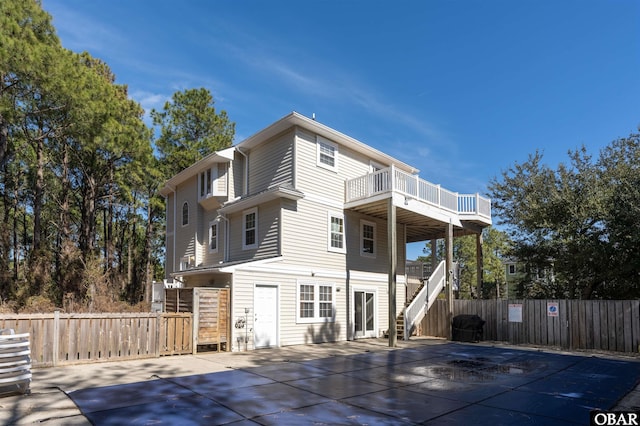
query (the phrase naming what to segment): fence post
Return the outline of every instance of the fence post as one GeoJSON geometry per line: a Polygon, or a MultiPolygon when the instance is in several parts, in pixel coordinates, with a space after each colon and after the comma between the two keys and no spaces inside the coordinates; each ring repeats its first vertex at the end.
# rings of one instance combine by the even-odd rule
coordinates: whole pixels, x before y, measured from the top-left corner
{"type": "Polygon", "coordinates": [[[56,367],[58,363],[59,349],[60,328],[59,324],[60,316],[60,310],[56,310],[54,313],[53,336],[53,340],[52,349],[53,350],[52,359],[53,366],[56,367]]]}
{"type": "Polygon", "coordinates": [[[160,352],[162,343],[161,342],[162,335],[161,331],[162,323],[162,314],[163,313],[159,312],[156,315],[156,323],[155,338],[156,342],[155,349],[155,357],[158,358],[160,357],[160,352]]]}
{"type": "Polygon", "coordinates": [[[192,322],[193,320],[192,329],[192,354],[195,355],[197,354],[198,337],[199,319],[199,310],[200,292],[198,288],[194,288],[193,293],[193,313],[192,322]]]}

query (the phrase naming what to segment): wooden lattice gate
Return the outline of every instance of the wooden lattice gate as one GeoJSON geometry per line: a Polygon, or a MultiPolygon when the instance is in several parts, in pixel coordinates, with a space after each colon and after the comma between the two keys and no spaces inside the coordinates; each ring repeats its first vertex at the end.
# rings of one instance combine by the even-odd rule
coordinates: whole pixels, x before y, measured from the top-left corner
{"type": "Polygon", "coordinates": [[[230,323],[230,289],[208,288],[202,287],[198,288],[166,289],[165,300],[165,312],[193,312],[195,342],[193,346],[193,353],[196,353],[198,345],[216,345],[218,350],[230,350],[229,344],[231,336],[230,323]]]}

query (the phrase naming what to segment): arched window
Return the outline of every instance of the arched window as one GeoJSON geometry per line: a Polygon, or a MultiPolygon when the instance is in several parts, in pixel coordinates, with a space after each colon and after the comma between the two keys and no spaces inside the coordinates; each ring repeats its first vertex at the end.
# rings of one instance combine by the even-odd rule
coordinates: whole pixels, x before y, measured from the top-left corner
{"type": "Polygon", "coordinates": [[[182,226],[184,226],[188,225],[189,221],[189,206],[187,202],[184,202],[183,206],[182,207],[182,226]]]}

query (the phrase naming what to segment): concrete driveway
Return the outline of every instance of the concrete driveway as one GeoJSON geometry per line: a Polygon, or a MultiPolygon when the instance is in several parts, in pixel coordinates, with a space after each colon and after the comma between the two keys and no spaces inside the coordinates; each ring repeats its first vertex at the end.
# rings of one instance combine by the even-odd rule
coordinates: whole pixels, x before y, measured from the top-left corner
{"type": "Polygon", "coordinates": [[[0,423],[13,424],[39,423],[67,425],[93,424],[98,425],[148,424],[184,425],[359,424],[410,424],[447,425],[472,423],[477,425],[588,424],[590,410],[616,408],[623,397],[638,398],[640,392],[634,391],[640,380],[640,362],[633,358],[594,356],[518,348],[502,345],[452,343],[437,339],[416,338],[408,342],[398,342],[399,348],[389,348],[385,340],[367,340],[317,345],[306,345],[238,353],[212,353],[113,363],[93,364],[34,370],[31,395],[0,397],[0,423]]]}

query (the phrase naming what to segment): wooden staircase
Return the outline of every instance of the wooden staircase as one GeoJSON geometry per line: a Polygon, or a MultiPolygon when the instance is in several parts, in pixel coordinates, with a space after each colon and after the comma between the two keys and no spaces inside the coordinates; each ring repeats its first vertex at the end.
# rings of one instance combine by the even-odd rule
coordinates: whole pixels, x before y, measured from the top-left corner
{"type": "MultiPolygon", "coordinates": [[[[420,286],[408,300],[400,314],[396,320],[396,327],[397,337],[403,339],[407,339],[412,335],[416,334],[418,326],[446,284],[446,276],[445,269],[446,263],[443,259],[435,269],[429,278],[424,280],[420,286]],[[405,322],[411,325],[412,328],[405,337],[405,322]]],[[[386,334],[388,337],[389,329],[386,334]]]]}
{"type": "MultiPolygon", "coordinates": [[[[404,311],[403,309],[396,319],[396,328],[397,336],[401,339],[404,334],[404,311]]],[[[408,307],[410,304],[424,287],[424,283],[422,283],[414,292],[411,296],[405,303],[405,307],[408,307]]],[[[410,335],[415,335],[417,330],[413,330],[410,335]]]]}
{"type": "MultiPolygon", "coordinates": [[[[396,330],[397,334],[396,334],[398,338],[402,339],[404,335],[404,310],[402,310],[396,319],[396,330]]],[[[423,282],[414,292],[411,296],[405,303],[405,307],[409,306],[411,302],[412,302],[422,289],[425,286],[423,282]]],[[[388,338],[388,329],[384,336],[388,338]]],[[[415,335],[415,329],[412,333],[412,335],[415,335]]]]}

